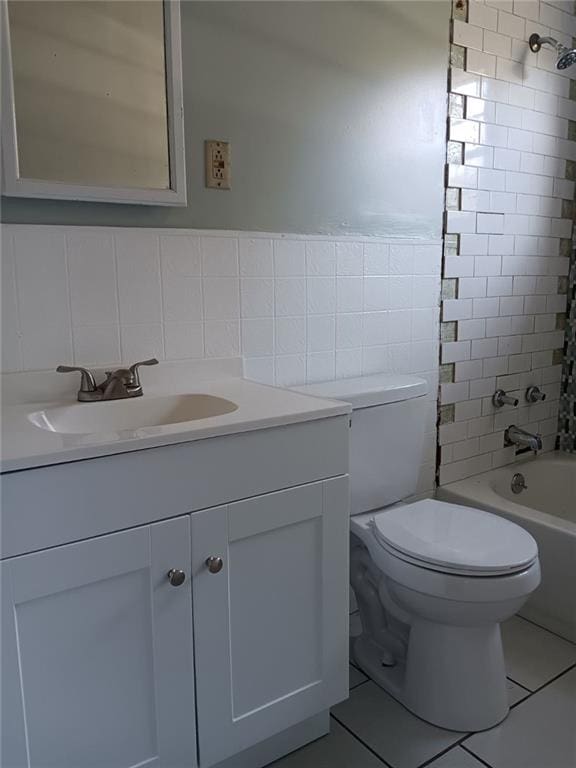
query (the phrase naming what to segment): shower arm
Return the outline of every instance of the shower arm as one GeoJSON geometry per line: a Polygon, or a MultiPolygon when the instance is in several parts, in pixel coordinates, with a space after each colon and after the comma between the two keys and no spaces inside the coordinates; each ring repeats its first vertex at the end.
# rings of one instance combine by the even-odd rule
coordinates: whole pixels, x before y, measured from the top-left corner
{"type": "Polygon", "coordinates": [[[539,52],[543,44],[544,45],[549,45],[555,48],[559,52],[566,47],[558,42],[555,38],[549,37],[543,37],[535,33],[530,36],[529,41],[529,46],[531,51],[535,53],[539,52]]]}

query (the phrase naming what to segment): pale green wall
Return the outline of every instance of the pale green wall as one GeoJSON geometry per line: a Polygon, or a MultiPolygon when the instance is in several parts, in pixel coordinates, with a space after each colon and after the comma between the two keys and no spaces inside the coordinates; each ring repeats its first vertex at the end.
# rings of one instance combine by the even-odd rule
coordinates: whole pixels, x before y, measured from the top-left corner
{"type": "Polygon", "coordinates": [[[6,222],[93,225],[156,226],[254,230],[302,233],[439,237],[441,230],[449,19],[449,0],[384,2],[194,2],[182,0],[182,21],[186,143],[188,171],[188,205],[186,209],[2,198],[2,220],[6,222]],[[203,140],[207,137],[232,141],[232,191],[205,190],[203,186],[203,140]]]}

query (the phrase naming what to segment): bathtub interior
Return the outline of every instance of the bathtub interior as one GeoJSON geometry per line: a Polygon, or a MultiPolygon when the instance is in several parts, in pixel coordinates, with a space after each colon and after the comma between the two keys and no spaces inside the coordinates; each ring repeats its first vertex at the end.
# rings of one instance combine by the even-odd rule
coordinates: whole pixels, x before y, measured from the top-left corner
{"type": "Polygon", "coordinates": [[[558,458],[551,460],[533,459],[507,467],[496,475],[490,484],[495,493],[507,500],[576,524],[576,457],[558,458]],[[512,478],[517,472],[524,476],[527,488],[516,495],[511,489],[512,478]]]}
{"type": "Polygon", "coordinates": [[[537,540],[542,574],[541,584],[520,611],[520,615],[571,641],[576,641],[576,456],[554,453],[526,460],[438,488],[437,497],[449,502],[480,508],[497,514],[521,526],[537,540]],[[519,494],[513,494],[510,485],[515,472],[523,472],[528,488],[519,494]]]}

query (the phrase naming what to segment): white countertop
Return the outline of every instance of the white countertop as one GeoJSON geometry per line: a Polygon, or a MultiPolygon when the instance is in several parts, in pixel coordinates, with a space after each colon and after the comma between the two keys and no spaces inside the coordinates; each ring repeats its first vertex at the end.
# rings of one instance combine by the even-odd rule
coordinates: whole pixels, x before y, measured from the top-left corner
{"type": "MultiPolygon", "coordinates": [[[[310,396],[293,391],[259,384],[221,372],[212,380],[206,378],[206,374],[195,376],[192,370],[183,366],[165,365],[161,364],[155,370],[155,375],[147,388],[147,370],[142,373],[144,392],[143,398],[171,394],[203,393],[222,397],[237,404],[237,410],[227,414],[180,423],[111,432],[83,434],[64,434],[43,429],[30,422],[29,414],[50,407],[77,404],[75,395],[69,392],[50,398],[43,402],[30,402],[28,393],[27,402],[17,402],[15,380],[9,381],[10,398],[5,398],[2,410],[2,437],[0,471],[6,472],[80,460],[167,445],[326,418],[349,413],[352,409],[347,403],[310,396]]],[[[21,392],[38,392],[39,373],[34,373],[35,381],[32,387],[22,378],[21,392]]],[[[128,407],[141,398],[121,400],[128,407]]],[[[92,407],[99,404],[78,404],[77,407],[92,407]]],[[[70,381],[77,387],[78,377],[71,377],[70,381]]],[[[45,373],[52,381],[56,381],[51,373],[45,373]]],[[[26,377],[25,373],[7,375],[26,377]]]]}

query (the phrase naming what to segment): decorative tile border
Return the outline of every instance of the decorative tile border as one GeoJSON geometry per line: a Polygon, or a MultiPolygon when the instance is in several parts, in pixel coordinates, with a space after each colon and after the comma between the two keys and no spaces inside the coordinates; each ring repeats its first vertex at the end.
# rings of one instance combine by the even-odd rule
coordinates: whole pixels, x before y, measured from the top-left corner
{"type": "Polygon", "coordinates": [[[566,452],[576,453],[576,249],[573,253],[569,283],[569,304],[566,319],[566,332],[561,390],[559,412],[559,447],[566,452]]]}

